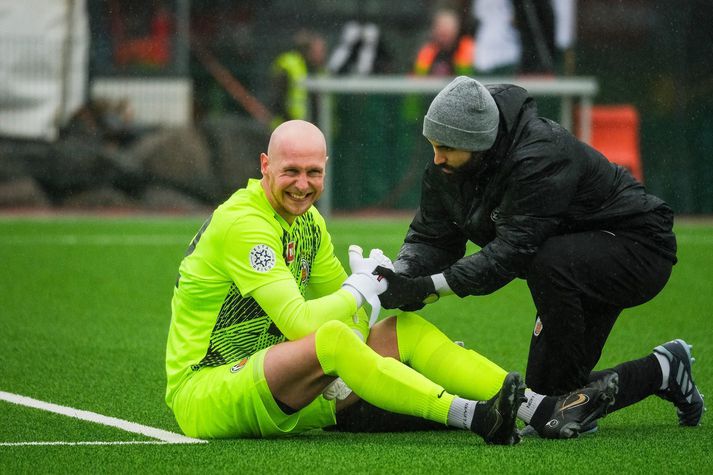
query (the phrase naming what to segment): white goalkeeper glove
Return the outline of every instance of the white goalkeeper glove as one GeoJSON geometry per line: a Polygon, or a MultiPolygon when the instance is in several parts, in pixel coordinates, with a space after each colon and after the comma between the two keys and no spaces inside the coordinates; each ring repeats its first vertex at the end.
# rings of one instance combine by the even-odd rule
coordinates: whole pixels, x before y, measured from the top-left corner
{"type": "Polygon", "coordinates": [[[392,265],[390,260],[379,249],[373,249],[370,254],[370,258],[364,258],[362,248],[356,245],[350,245],[349,250],[349,261],[352,274],[343,282],[343,287],[350,291],[356,297],[358,306],[361,306],[365,300],[371,307],[370,321],[369,326],[373,326],[378,317],[381,306],[378,295],[382,293],[388,288],[387,280],[372,274],[373,270],[379,265],[392,265]]]}
{"type": "Polygon", "coordinates": [[[394,266],[390,258],[385,255],[382,250],[376,248],[371,250],[369,256],[369,260],[374,260],[377,266],[385,267],[391,270],[395,270],[394,266]]]}

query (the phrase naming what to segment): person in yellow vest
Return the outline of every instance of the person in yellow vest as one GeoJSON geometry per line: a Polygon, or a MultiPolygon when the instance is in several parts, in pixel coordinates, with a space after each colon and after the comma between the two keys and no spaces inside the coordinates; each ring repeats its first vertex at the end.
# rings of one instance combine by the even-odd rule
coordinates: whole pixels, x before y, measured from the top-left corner
{"type": "Polygon", "coordinates": [[[272,124],[273,129],[287,120],[302,119],[311,119],[313,104],[311,104],[307,90],[299,84],[310,74],[318,73],[323,69],[326,53],[326,43],[322,37],[310,31],[302,30],[295,35],[295,48],[279,54],[272,64],[270,74],[272,82],[272,93],[271,108],[274,113],[272,124]]]}
{"type": "Polygon", "coordinates": [[[424,76],[428,75],[438,76],[471,75],[473,71],[473,64],[475,45],[472,35],[461,35],[461,20],[455,11],[448,9],[441,9],[435,13],[431,27],[430,40],[422,46],[417,55],[413,72],[417,75],[424,76]]]}

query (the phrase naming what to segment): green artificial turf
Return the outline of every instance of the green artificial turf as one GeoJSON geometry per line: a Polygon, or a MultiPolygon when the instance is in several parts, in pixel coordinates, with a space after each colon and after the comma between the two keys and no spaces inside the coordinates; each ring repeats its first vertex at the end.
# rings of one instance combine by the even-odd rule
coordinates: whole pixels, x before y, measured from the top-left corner
{"type": "MultiPolygon", "coordinates": [[[[175,432],[180,432],[163,400],[164,384],[163,353],[170,316],[170,300],[179,262],[204,217],[184,218],[0,218],[0,390],[175,432]]],[[[110,473],[136,471],[143,473],[478,473],[705,473],[712,469],[713,433],[707,417],[700,428],[679,428],[673,406],[657,398],[651,398],[603,419],[598,434],[570,441],[549,441],[529,438],[517,447],[490,447],[469,433],[460,431],[390,434],[347,434],[316,431],[286,440],[229,440],[197,445],[0,445],[0,473],[110,473]]],[[[713,308],[713,223],[678,222],[679,259],[667,288],[651,302],[625,311],[612,332],[598,368],[646,355],[655,345],[679,336],[694,344],[694,375],[704,395],[713,383],[713,335],[709,323],[713,308]]],[[[456,340],[461,340],[506,368],[524,372],[535,310],[524,282],[516,281],[488,297],[445,298],[421,312],[456,340]]],[[[39,442],[147,442],[153,439],[109,427],[0,401],[0,443],[39,442]]],[[[337,219],[330,226],[338,256],[345,262],[347,245],[354,243],[366,248],[379,247],[394,257],[408,225],[408,219],[337,219]]]]}

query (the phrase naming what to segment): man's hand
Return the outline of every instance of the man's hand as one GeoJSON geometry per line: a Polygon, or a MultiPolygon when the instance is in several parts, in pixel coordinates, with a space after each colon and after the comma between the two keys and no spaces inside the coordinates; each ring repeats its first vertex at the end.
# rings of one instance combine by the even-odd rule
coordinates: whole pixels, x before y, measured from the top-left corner
{"type": "Polygon", "coordinates": [[[388,289],[380,295],[381,304],[384,308],[391,309],[398,308],[404,311],[413,311],[421,309],[425,304],[435,302],[439,297],[436,291],[433,280],[430,276],[418,277],[408,277],[404,275],[396,273],[391,269],[381,266],[377,266],[374,273],[384,277],[388,282],[388,289]]]}

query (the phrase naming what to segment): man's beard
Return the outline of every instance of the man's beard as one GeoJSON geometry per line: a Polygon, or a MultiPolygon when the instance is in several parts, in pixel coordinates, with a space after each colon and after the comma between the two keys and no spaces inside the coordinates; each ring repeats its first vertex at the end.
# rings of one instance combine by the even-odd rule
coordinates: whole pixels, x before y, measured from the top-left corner
{"type": "Polygon", "coordinates": [[[459,177],[473,175],[481,172],[483,167],[483,162],[488,152],[471,152],[471,158],[459,167],[455,168],[450,166],[445,163],[436,165],[439,170],[446,176],[459,177]]]}

